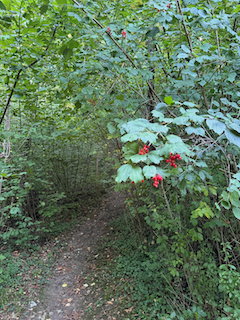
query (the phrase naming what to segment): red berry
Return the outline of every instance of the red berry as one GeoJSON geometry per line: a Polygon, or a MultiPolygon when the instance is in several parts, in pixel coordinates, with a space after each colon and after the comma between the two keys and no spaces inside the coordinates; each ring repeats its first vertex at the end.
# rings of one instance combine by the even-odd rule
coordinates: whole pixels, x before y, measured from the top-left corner
{"type": "Polygon", "coordinates": [[[144,181],[145,180],[142,180],[142,184],[144,181]]]}
{"type": "Polygon", "coordinates": [[[177,165],[175,163],[174,167],[177,168],[177,165]]]}
{"type": "Polygon", "coordinates": [[[134,181],[132,181],[131,184],[134,184],[134,181]]]}

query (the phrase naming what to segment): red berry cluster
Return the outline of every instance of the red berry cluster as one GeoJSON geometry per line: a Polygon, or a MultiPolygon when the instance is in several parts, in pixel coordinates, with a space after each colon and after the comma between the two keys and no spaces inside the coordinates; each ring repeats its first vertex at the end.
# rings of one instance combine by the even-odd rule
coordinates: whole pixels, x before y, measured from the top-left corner
{"type": "Polygon", "coordinates": [[[143,149],[142,149],[139,151],[139,155],[143,155],[149,152],[149,150],[150,146],[144,145],[143,149]]]}
{"type": "Polygon", "coordinates": [[[125,37],[126,39],[127,35],[126,31],[124,31],[124,30],[121,32],[124,39],[125,37]]]}
{"type": "Polygon", "coordinates": [[[161,175],[158,174],[152,178],[154,181],[153,185],[156,189],[158,187],[159,183],[159,181],[163,181],[163,179],[161,175]]]}
{"type": "Polygon", "coordinates": [[[107,33],[113,34],[111,32],[111,30],[108,26],[107,31],[107,33]]]}
{"type": "Polygon", "coordinates": [[[181,160],[181,156],[178,154],[177,154],[173,156],[172,153],[173,152],[170,152],[170,156],[169,159],[166,160],[167,163],[170,163],[171,166],[175,168],[177,168],[177,166],[175,162],[175,160],[181,160]]]}
{"type": "Polygon", "coordinates": [[[156,8],[155,9],[159,12],[159,11],[161,11],[156,8]]]}
{"type": "Polygon", "coordinates": [[[171,4],[170,2],[167,6],[167,8],[169,8],[170,10],[171,6],[171,4]]]}

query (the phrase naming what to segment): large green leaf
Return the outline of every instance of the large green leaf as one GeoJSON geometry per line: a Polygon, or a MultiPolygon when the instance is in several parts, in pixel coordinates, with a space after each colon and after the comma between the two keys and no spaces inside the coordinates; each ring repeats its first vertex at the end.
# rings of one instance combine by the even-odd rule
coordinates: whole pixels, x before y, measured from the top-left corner
{"type": "Polygon", "coordinates": [[[147,156],[146,154],[142,155],[136,154],[132,156],[131,155],[130,159],[133,163],[137,163],[141,162],[146,161],[147,157],[147,156]]]}
{"type": "Polygon", "coordinates": [[[118,183],[123,182],[121,181],[126,182],[130,175],[132,171],[132,166],[129,164],[125,164],[123,165],[119,168],[117,172],[117,176],[115,180],[118,183]]]}
{"type": "Polygon", "coordinates": [[[233,207],[233,212],[235,217],[240,220],[240,208],[238,207],[233,207]]]}
{"type": "Polygon", "coordinates": [[[229,198],[233,206],[238,207],[240,207],[240,202],[239,197],[240,199],[239,193],[237,191],[233,191],[232,193],[231,191],[229,198]]]}
{"type": "Polygon", "coordinates": [[[221,134],[223,133],[226,128],[226,125],[220,121],[215,119],[207,119],[206,122],[209,128],[215,132],[220,135],[221,134]]]}
{"type": "Polygon", "coordinates": [[[193,127],[188,127],[184,130],[186,131],[188,135],[190,135],[194,133],[196,135],[205,136],[205,132],[203,128],[197,127],[199,128],[193,127]]]}
{"type": "Polygon", "coordinates": [[[142,168],[138,167],[132,167],[132,170],[130,176],[130,180],[136,182],[134,183],[141,182],[144,178],[144,177],[142,173],[142,168]]]}
{"type": "Polygon", "coordinates": [[[227,129],[225,132],[226,136],[229,141],[230,142],[235,145],[239,147],[240,147],[240,135],[235,131],[227,129]]]}

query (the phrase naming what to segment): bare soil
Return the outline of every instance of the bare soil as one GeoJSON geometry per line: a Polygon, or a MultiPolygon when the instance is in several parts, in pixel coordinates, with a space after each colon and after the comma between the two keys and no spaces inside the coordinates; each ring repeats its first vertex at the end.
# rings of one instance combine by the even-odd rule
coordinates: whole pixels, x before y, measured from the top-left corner
{"type": "Polygon", "coordinates": [[[109,221],[117,217],[124,208],[124,202],[125,198],[122,194],[114,192],[110,192],[101,203],[100,208],[93,213],[92,217],[88,219],[84,225],[82,225],[64,239],[66,246],[60,254],[60,258],[56,262],[54,269],[54,275],[48,286],[44,286],[37,294],[36,299],[30,302],[28,308],[23,315],[17,319],[22,320],[74,320],[87,319],[85,312],[86,308],[86,304],[92,303],[86,297],[91,291],[85,280],[88,275],[92,273],[94,267],[91,261],[94,261],[94,249],[98,240],[104,236],[104,230],[109,221]]]}

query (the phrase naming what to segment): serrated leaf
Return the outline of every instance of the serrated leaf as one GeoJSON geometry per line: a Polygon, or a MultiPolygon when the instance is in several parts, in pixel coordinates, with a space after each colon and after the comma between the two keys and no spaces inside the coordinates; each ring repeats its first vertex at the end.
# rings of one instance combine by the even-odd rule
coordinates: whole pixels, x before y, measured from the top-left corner
{"type": "Polygon", "coordinates": [[[179,116],[181,117],[174,118],[172,122],[173,124],[182,125],[186,125],[184,126],[190,125],[190,123],[189,118],[184,116],[179,116]]]}
{"type": "Polygon", "coordinates": [[[143,171],[143,173],[147,180],[148,179],[149,179],[156,175],[157,171],[156,167],[152,165],[148,166],[144,166],[143,171]]]}
{"type": "Polygon", "coordinates": [[[153,116],[158,118],[161,123],[164,119],[164,114],[161,112],[157,110],[153,110],[152,113],[153,116]]]}
{"type": "Polygon", "coordinates": [[[132,170],[130,176],[130,180],[136,182],[134,183],[141,182],[144,178],[144,177],[142,173],[142,168],[138,167],[132,167],[132,170]]]}
{"type": "Polygon", "coordinates": [[[163,159],[161,157],[154,155],[151,151],[148,155],[148,158],[152,163],[159,164],[161,159],[163,159]]]}
{"type": "Polygon", "coordinates": [[[147,157],[147,156],[146,154],[142,155],[136,154],[132,156],[131,155],[130,160],[134,163],[138,163],[142,161],[146,161],[147,157]]]}
{"type": "Polygon", "coordinates": [[[188,58],[188,54],[187,54],[183,52],[184,53],[179,53],[177,56],[178,59],[184,58],[182,59],[188,58]]]}
{"type": "Polygon", "coordinates": [[[149,123],[149,121],[145,119],[137,119],[133,121],[130,121],[122,125],[122,129],[123,127],[128,133],[133,132],[138,132],[142,131],[148,127],[149,123]]]}
{"type": "Polygon", "coordinates": [[[214,131],[215,133],[219,134],[219,135],[223,133],[226,128],[226,125],[220,121],[215,119],[207,119],[206,122],[209,128],[210,129],[214,131]]]}
{"type": "Polygon", "coordinates": [[[166,138],[167,139],[169,143],[177,143],[175,144],[179,143],[182,143],[182,140],[179,136],[175,135],[167,135],[166,138]]]}
{"type": "Polygon", "coordinates": [[[196,135],[205,136],[205,132],[203,128],[198,127],[198,128],[191,127],[187,127],[186,129],[185,127],[185,131],[186,131],[188,135],[194,134],[196,135]]]}
{"type": "Polygon", "coordinates": [[[129,164],[125,164],[123,165],[119,168],[117,172],[117,176],[115,180],[118,183],[123,182],[121,181],[126,182],[130,175],[132,171],[132,166],[129,164]]]}

